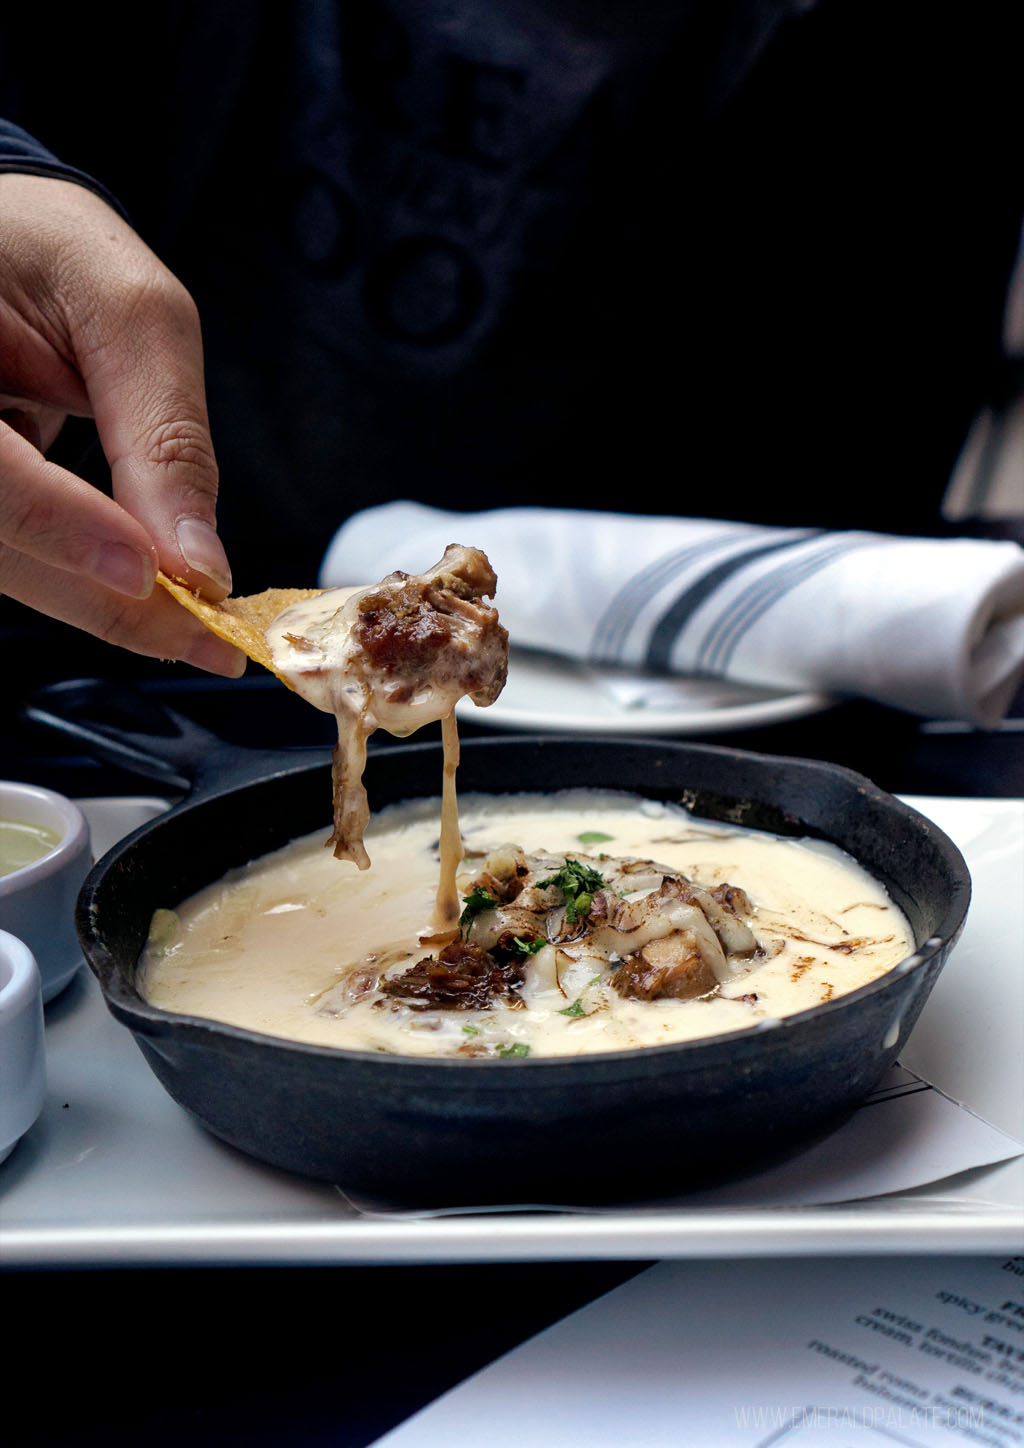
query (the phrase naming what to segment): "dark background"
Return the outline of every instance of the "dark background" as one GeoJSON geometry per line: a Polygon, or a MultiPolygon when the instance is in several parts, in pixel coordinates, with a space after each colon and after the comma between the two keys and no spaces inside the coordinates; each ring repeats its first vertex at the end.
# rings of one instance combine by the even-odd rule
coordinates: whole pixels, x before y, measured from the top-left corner
{"type": "MultiPolygon", "coordinates": [[[[755,521],[943,533],[939,502],[974,410],[1005,385],[998,321],[1021,218],[1019,7],[982,3],[968,7],[825,0],[783,36],[680,172],[686,184],[657,200],[653,257],[686,257],[666,294],[663,268],[639,274],[636,314],[616,318],[615,346],[629,364],[595,380],[552,441],[542,469],[510,486],[466,476],[456,449],[450,476],[463,479],[463,506],[539,500],[749,518],[755,521]],[[660,326],[666,312],[686,326],[660,326]]],[[[522,1338],[638,1270],[641,1262],[448,1266],[8,1272],[2,1281],[8,1442],[14,1445],[364,1444],[522,1338]]],[[[96,171],[136,211],[142,231],[160,241],[159,196],[139,179],[161,174],[171,120],[184,111],[160,49],[144,29],[115,34],[94,7],[54,19],[39,7],[0,22],[0,79],[17,76],[22,121],[68,161],[96,171]],[[150,64],[125,64],[123,48],[146,47],[150,64]]],[[[332,724],[257,671],[234,685],[116,651],[0,599],[0,748],[4,773],[84,796],[153,788],[22,720],[23,703],[46,682],[92,674],[134,683],[242,746],[330,745],[332,724]]],[[[240,591],[312,583],[321,552],[347,509],[373,499],[378,481],[316,471],[315,429],[300,414],[270,452],[235,412],[239,320],[207,286],[204,263],[187,228],[165,244],[226,351],[210,377],[214,438],[222,461],[224,531],[240,591]],[[283,516],[253,498],[249,481],[258,475],[298,500],[283,516]]],[[[845,762],[894,792],[1016,797],[1024,794],[1020,724],[987,735],[854,701],[805,720],[708,741],[845,762]]],[[[418,479],[396,470],[382,495],[449,500],[429,469],[418,479]]],[[[243,12],[266,41],[283,9],[256,4],[243,12]]],[[[72,427],[60,445],[69,462],[85,457],[89,427],[72,427]]],[[[201,27],[200,6],[167,10],[201,27]]],[[[94,450],[85,464],[102,483],[102,464],[94,450]]],[[[956,531],[1002,531],[971,522],[956,531]]]]}

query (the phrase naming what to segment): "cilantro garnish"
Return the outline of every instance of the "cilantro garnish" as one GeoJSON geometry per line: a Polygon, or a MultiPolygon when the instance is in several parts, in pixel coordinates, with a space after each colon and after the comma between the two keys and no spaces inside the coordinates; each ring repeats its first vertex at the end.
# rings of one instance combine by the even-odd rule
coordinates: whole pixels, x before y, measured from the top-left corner
{"type": "Polygon", "coordinates": [[[586,1014],[581,998],[577,998],[567,1007],[560,1010],[559,1013],[572,1017],[580,1017],[586,1014]]]}
{"type": "Polygon", "coordinates": [[[499,1047],[497,1053],[500,1057],[507,1058],[526,1058],[530,1053],[530,1046],[522,1042],[516,1042],[503,1045],[499,1047]]]}
{"type": "Polygon", "coordinates": [[[459,930],[465,935],[476,916],[486,910],[497,907],[498,902],[489,890],[483,887],[477,887],[470,894],[463,897],[464,907],[459,919],[459,930]]]}
{"type": "Polygon", "coordinates": [[[566,922],[573,925],[580,916],[585,916],[591,907],[594,890],[606,887],[606,881],[600,873],[574,859],[566,858],[564,865],[555,875],[537,883],[541,889],[556,885],[562,890],[566,911],[566,922]]]}
{"type": "Polygon", "coordinates": [[[547,943],[545,939],[541,937],[537,937],[532,940],[527,941],[517,937],[513,937],[513,946],[520,953],[524,955],[532,955],[538,952],[547,943]]]}
{"type": "Polygon", "coordinates": [[[604,832],[595,830],[581,833],[576,836],[580,843],[587,845],[599,843],[603,843],[611,841],[614,837],[604,832]]]}

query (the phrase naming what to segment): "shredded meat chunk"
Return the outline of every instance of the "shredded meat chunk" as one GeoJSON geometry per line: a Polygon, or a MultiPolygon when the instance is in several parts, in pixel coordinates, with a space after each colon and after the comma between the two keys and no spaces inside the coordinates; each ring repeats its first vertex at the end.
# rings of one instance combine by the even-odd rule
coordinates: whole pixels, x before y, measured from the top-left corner
{"type": "Polygon", "coordinates": [[[661,998],[689,999],[712,994],[717,988],[718,980],[701,951],[699,942],[692,932],[681,930],[650,942],[639,952],[623,961],[612,975],[611,985],[623,997],[648,1001],[661,998]]]}
{"type": "Polygon", "coordinates": [[[493,952],[474,944],[457,941],[444,947],[437,956],[422,958],[400,975],[381,979],[380,988],[385,995],[414,1007],[464,1010],[485,1009],[499,997],[508,1004],[521,1004],[514,991],[524,978],[526,963],[525,956],[497,949],[493,952]]]}
{"type": "Polygon", "coordinates": [[[449,641],[451,632],[445,616],[419,606],[405,610],[377,594],[361,602],[355,633],[365,653],[375,667],[388,673],[421,671],[429,666],[437,651],[449,641]]]}
{"type": "Polygon", "coordinates": [[[494,594],[497,579],[485,555],[480,550],[449,544],[441,561],[424,574],[412,576],[397,570],[358,600],[354,636],[366,660],[365,675],[373,674],[390,705],[409,704],[428,686],[433,690],[468,696],[478,705],[492,704],[506,681],[508,638],[494,608],[482,600],[494,594]]]}
{"type": "Polygon", "coordinates": [[[713,995],[721,984],[741,974],[752,957],[768,955],[749,927],[753,906],[744,891],[727,883],[709,890],[653,862],[582,855],[564,859],[542,853],[528,855],[510,843],[491,851],[459,885],[473,907],[463,918],[461,940],[383,985],[389,996],[410,1003],[448,1007],[486,1005],[501,995],[517,1004],[542,982],[556,983],[567,997],[593,986],[636,1000],[691,999],[713,995]]]}

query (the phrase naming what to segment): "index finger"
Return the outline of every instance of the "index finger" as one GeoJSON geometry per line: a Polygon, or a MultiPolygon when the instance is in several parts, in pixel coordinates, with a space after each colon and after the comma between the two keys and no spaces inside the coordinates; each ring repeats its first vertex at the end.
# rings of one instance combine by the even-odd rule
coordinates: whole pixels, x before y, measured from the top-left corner
{"type": "Polygon", "coordinates": [[[230,569],[214,523],[218,476],[205,399],[201,330],[195,307],[186,290],[153,259],[155,271],[106,290],[103,308],[95,310],[79,343],[79,366],[88,391],[100,439],[111,470],[115,498],[150,531],[163,572],[216,599],[231,592],[230,569]]]}

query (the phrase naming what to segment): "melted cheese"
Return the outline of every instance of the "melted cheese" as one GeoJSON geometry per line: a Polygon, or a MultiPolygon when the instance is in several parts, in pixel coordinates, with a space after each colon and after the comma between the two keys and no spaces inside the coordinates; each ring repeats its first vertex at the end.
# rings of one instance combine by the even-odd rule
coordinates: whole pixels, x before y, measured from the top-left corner
{"type": "Polygon", "coordinates": [[[379,727],[400,738],[431,722],[441,721],[444,757],[441,860],[432,925],[432,934],[454,936],[459,913],[455,876],[459,853],[455,776],[459,752],[454,707],[465,695],[483,706],[495,700],[505,683],[509,637],[485,599],[497,582],[484,553],[452,543],[436,566],[416,576],[395,572],[373,587],[332,589],[294,603],[270,621],[265,636],[275,672],[312,705],[336,717],[339,742],[334,752],[334,828],[330,841],[337,859],[353,861],[361,871],[371,866],[363,838],[371,816],[362,778],[366,763],[368,737],[379,727]]]}
{"type": "Polygon", "coordinates": [[[455,1054],[572,1055],[692,1039],[740,1029],[815,1006],[876,979],[914,950],[909,925],[876,881],[840,850],[820,842],[782,838],[696,821],[681,808],[622,795],[574,792],[554,796],[466,797],[461,802],[461,837],[466,855],[462,880],[472,879],[473,860],[508,841],[561,856],[598,853],[655,860],[709,888],[728,882],[745,890],[755,907],[751,927],[777,954],[744,964],[707,999],[623,1000],[587,963],[577,973],[539,969],[523,983],[524,1010],[498,1002],[485,1010],[416,1010],[373,989],[379,970],[402,968],[427,953],[419,941],[434,928],[438,866],[437,801],[420,801],[382,811],[366,832],[375,856],[372,872],[339,871],[317,835],[304,838],[226,877],[171,911],[159,912],[139,972],[145,998],[165,1009],[224,1021],[272,1035],[330,1046],[411,1055],[455,1054]]]}
{"type": "Polygon", "coordinates": [[[334,589],[289,607],[266,630],[276,669],[308,703],[335,716],[339,733],[334,765],[337,822],[335,833],[350,843],[339,855],[353,860],[361,871],[370,867],[370,858],[363,841],[371,814],[361,779],[366,765],[368,737],[378,726],[401,738],[428,723],[442,719],[443,765],[442,848],[432,924],[434,933],[451,932],[459,916],[459,905],[455,877],[460,856],[455,781],[460,749],[453,707],[463,693],[452,681],[424,680],[416,692],[396,698],[386,690],[372,685],[363,656],[353,640],[359,601],[374,589],[334,589]]]}
{"type": "MultiPolygon", "coordinates": [[[[374,679],[355,637],[360,600],[379,591],[379,587],[330,589],[312,598],[296,603],[277,616],[266,632],[276,671],[289,679],[296,691],[316,707],[334,715],[361,720],[367,734],[380,727],[399,738],[409,735],[426,723],[448,716],[465,691],[458,679],[439,668],[433,675],[419,678],[413,691],[389,688],[386,683],[374,679]]],[[[468,646],[472,631],[469,622],[455,619],[453,627],[464,635],[468,646]]]]}

